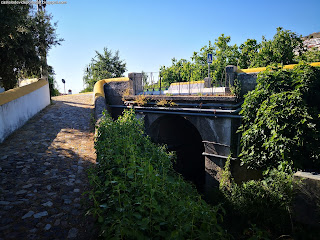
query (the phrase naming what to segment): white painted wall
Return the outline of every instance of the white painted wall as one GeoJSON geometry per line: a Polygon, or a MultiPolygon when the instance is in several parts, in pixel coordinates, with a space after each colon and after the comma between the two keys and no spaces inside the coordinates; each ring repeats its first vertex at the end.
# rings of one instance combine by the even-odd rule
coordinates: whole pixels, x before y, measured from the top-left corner
{"type": "Polygon", "coordinates": [[[5,138],[17,129],[24,125],[27,121],[37,113],[50,104],[50,99],[49,86],[48,84],[30,93],[12,101],[4,104],[0,106],[0,143],[4,141],[5,138]]]}

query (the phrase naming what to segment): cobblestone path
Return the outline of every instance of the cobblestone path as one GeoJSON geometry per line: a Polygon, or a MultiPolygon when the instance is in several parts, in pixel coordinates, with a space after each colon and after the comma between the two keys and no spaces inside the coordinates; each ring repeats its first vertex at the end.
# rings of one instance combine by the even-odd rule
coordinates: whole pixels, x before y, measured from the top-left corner
{"type": "Polygon", "coordinates": [[[85,216],[86,209],[85,198],[82,193],[88,190],[87,169],[94,165],[95,159],[93,140],[93,128],[90,122],[93,105],[92,93],[54,97],[53,104],[44,109],[8,138],[0,146],[0,240],[5,239],[95,239],[92,217],[85,216]]]}

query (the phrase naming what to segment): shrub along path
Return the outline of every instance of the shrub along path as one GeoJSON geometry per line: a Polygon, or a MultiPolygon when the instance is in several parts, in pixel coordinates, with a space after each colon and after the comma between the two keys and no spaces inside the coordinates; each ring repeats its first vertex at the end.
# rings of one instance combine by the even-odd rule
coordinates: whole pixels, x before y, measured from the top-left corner
{"type": "Polygon", "coordinates": [[[95,235],[93,228],[93,220],[85,216],[86,206],[82,204],[85,197],[81,194],[89,189],[86,170],[95,163],[93,136],[93,129],[90,122],[93,105],[92,94],[79,94],[54,97],[52,104],[34,117],[8,138],[0,146],[0,239],[93,239],[95,235]]]}

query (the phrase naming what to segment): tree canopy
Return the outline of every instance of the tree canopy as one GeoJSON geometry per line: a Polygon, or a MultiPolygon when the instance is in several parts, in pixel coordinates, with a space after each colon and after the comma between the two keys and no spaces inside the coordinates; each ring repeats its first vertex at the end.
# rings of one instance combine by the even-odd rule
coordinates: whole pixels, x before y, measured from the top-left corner
{"type": "Polygon", "coordinates": [[[103,54],[96,51],[96,55],[86,67],[83,78],[84,84],[86,85],[86,89],[82,91],[92,91],[95,83],[100,80],[103,79],[121,77],[126,70],[126,64],[124,60],[120,60],[119,51],[117,51],[114,53],[106,47],[103,50],[103,54]]]}
{"type": "Polygon", "coordinates": [[[169,85],[173,82],[179,82],[203,80],[208,74],[207,53],[213,53],[213,62],[210,66],[210,77],[213,78],[213,83],[219,84],[224,78],[224,70],[227,65],[235,65],[243,69],[253,67],[265,67],[273,63],[280,64],[292,64],[297,63],[302,60],[309,62],[320,61],[320,51],[316,49],[308,51],[304,47],[302,37],[291,31],[279,27],[272,39],[268,40],[263,36],[260,43],[254,39],[248,39],[239,46],[231,44],[231,37],[223,34],[216,39],[213,44],[210,40],[208,45],[203,46],[199,52],[194,52],[191,61],[184,59],[179,60],[172,58],[172,65],[168,67],[161,66],[160,71],[164,85],[169,85]]]}
{"type": "Polygon", "coordinates": [[[2,5],[0,9],[0,80],[0,84],[7,90],[15,86],[19,77],[23,77],[33,75],[40,76],[41,69],[47,69],[46,62],[42,61],[50,48],[60,43],[64,39],[58,39],[56,32],[56,24],[51,24],[51,15],[36,11],[32,7],[32,5],[9,5],[2,5]]]}

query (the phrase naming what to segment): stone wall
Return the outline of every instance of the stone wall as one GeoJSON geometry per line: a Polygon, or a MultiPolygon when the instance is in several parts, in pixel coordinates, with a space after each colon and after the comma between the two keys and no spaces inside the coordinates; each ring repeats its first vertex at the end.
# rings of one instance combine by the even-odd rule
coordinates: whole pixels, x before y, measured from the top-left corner
{"type": "Polygon", "coordinates": [[[239,73],[237,74],[237,78],[240,83],[241,87],[241,90],[240,95],[242,96],[249,92],[250,91],[254,90],[256,85],[257,85],[257,77],[258,73],[257,72],[255,73],[239,73]]]}
{"type": "MultiPolygon", "coordinates": [[[[225,163],[232,150],[233,153],[237,146],[233,145],[237,142],[238,137],[235,131],[236,127],[234,125],[239,125],[240,119],[233,119],[226,117],[214,117],[192,116],[183,116],[183,118],[191,123],[197,130],[200,135],[203,142],[201,143],[204,148],[203,156],[205,163],[205,191],[209,192],[212,187],[218,186],[225,163]]],[[[163,119],[170,116],[170,115],[152,113],[153,114],[143,113],[138,114],[139,118],[144,117],[144,121],[147,135],[149,135],[153,140],[157,142],[157,135],[159,134],[159,130],[157,124],[161,118],[163,119]]],[[[235,153],[234,155],[231,157],[235,157],[235,153]]]]}
{"type": "Polygon", "coordinates": [[[295,182],[295,191],[296,193],[294,201],[294,214],[293,216],[295,220],[303,224],[312,226],[316,227],[320,230],[320,174],[307,172],[298,172],[294,174],[294,179],[298,181],[295,182]]]}
{"type": "Polygon", "coordinates": [[[122,99],[124,95],[134,95],[139,93],[143,91],[142,84],[142,73],[129,73],[127,79],[126,77],[106,79],[98,81],[95,85],[94,88],[95,115],[97,121],[102,115],[103,110],[105,109],[115,118],[122,113],[122,109],[115,109],[111,111],[111,108],[108,107],[108,105],[120,105],[124,104],[122,99]]]}

